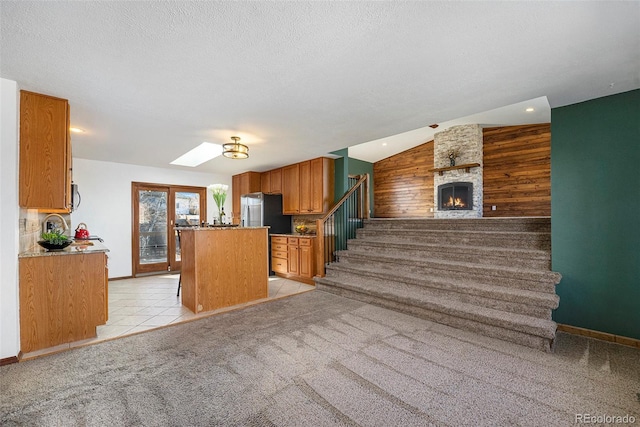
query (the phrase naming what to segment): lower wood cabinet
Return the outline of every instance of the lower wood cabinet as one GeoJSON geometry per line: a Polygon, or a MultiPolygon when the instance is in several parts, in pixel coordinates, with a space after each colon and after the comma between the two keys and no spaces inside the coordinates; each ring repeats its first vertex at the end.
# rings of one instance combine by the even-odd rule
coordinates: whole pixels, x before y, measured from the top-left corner
{"type": "Polygon", "coordinates": [[[315,275],[315,263],[314,252],[315,237],[302,237],[272,236],[272,245],[271,249],[272,265],[273,271],[278,275],[307,283],[314,284],[312,279],[315,275]]]}
{"type": "Polygon", "coordinates": [[[20,316],[20,328],[21,350],[24,353],[85,339],[96,337],[96,326],[106,323],[108,314],[107,255],[102,252],[69,255],[50,255],[19,258],[20,316]]]}

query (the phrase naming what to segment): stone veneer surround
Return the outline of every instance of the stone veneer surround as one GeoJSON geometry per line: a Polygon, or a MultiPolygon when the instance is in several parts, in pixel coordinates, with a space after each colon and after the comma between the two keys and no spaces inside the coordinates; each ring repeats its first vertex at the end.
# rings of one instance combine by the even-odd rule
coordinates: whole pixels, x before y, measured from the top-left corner
{"type": "Polygon", "coordinates": [[[478,124],[454,126],[434,135],[434,168],[449,167],[449,159],[447,153],[450,148],[458,150],[457,165],[473,163],[480,163],[480,167],[471,168],[468,174],[464,169],[445,171],[441,177],[437,172],[434,176],[434,218],[475,218],[482,217],[483,201],[483,138],[482,127],[478,124]],[[438,210],[438,186],[453,182],[473,182],[473,210],[438,210]]]}

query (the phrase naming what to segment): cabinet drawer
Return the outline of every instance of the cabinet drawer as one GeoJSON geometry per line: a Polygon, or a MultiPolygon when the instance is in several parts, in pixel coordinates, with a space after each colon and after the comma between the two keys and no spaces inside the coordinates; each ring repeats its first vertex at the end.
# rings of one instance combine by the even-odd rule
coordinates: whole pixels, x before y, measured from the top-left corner
{"type": "Polygon", "coordinates": [[[302,246],[312,246],[312,239],[310,238],[299,238],[299,245],[302,246]]]}
{"type": "Polygon", "coordinates": [[[286,242],[285,244],[277,243],[279,244],[273,244],[272,247],[272,252],[275,251],[282,251],[286,252],[287,250],[287,246],[286,242]]]}
{"type": "Polygon", "coordinates": [[[297,246],[299,243],[299,238],[295,237],[289,237],[288,240],[288,245],[292,245],[297,246]]]}
{"type": "Polygon", "coordinates": [[[274,272],[284,273],[288,273],[288,263],[287,259],[278,258],[272,257],[272,268],[274,272]]]}
{"type": "Polygon", "coordinates": [[[280,251],[272,250],[272,257],[277,258],[287,259],[287,252],[286,250],[280,251]]]}
{"type": "Polygon", "coordinates": [[[280,243],[287,244],[287,237],[275,236],[273,236],[272,239],[272,244],[280,243]]]}

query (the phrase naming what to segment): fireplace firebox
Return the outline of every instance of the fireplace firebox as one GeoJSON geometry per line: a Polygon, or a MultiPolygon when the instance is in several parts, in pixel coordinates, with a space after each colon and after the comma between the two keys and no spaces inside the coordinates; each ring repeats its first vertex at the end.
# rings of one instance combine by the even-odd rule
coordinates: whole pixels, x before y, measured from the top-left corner
{"type": "Polygon", "coordinates": [[[438,210],[473,210],[473,183],[469,182],[455,182],[453,183],[449,183],[438,186],[438,210]]]}

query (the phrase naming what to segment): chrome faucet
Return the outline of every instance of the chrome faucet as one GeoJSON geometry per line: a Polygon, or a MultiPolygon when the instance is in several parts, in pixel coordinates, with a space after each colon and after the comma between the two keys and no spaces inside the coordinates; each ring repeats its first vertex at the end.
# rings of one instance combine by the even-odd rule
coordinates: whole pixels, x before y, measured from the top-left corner
{"type": "Polygon", "coordinates": [[[69,228],[65,220],[61,215],[57,214],[48,214],[44,219],[42,225],[42,233],[44,233],[48,232],[47,225],[48,219],[52,217],[56,217],[61,221],[62,225],[62,230],[65,231],[69,228]]]}

